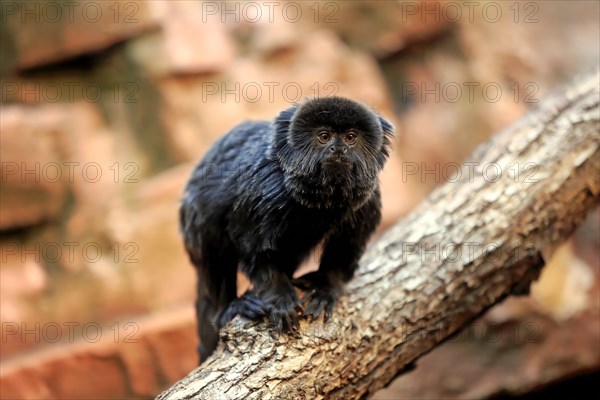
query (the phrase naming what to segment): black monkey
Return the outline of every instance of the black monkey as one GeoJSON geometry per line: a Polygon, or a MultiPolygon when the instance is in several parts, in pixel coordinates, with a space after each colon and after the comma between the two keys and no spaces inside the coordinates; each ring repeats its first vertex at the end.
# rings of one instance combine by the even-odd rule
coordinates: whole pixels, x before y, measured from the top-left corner
{"type": "Polygon", "coordinates": [[[215,143],[195,169],[186,187],[180,210],[180,223],[188,253],[198,272],[198,296],[196,304],[200,342],[199,352],[202,363],[212,352],[218,343],[218,330],[237,314],[253,320],[266,316],[275,332],[288,332],[297,330],[299,313],[316,318],[323,313],[326,321],[329,317],[343,284],[352,278],[367,241],[381,219],[381,200],[378,176],[388,156],[393,126],[361,103],[339,97],[327,97],[308,100],[283,111],[272,122],[250,121],[238,125],[215,143]],[[324,242],[319,271],[309,273],[293,282],[292,275],[300,264],[320,242],[324,242]],[[236,293],[236,276],[238,265],[251,281],[253,288],[238,299],[236,293]],[[297,285],[306,291],[300,302],[293,285],[297,285]]]}

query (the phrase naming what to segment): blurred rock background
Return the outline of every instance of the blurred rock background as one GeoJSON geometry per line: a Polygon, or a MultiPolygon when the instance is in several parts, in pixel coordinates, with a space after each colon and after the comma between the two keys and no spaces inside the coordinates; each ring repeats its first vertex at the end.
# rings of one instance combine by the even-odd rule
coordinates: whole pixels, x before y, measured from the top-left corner
{"type": "MultiPolygon", "coordinates": [[[[290,103],[308,97],[338,94],[364,101],[396,124],[395,152],[383,173],[384,229],[406,213],[437,185],[451,179],[456,167],[480,143],[524,114],[555,86],[599,66],[599,3],[590,1],[517,1],[513,2],[397,1],[246,2],[238,1],[3,1],[1,5],[0,216],[1,398],[151,398],[195,367],[194,272],[184,253],[177,226],[178,201],[191,168],[218,136],[245,119],[269,119],[290,103]]],[[[403,376],[375,397],[381,399],[428,398],[470,398],[534,396],[562,379],[577,376],[579,389],[597,378],[600,366],[599,241],[600,214],[597,209],[569,243],[556,252],[530,297],[510,299],[488,313],[467,330],[418,362],[416,371],[403,376]]],[[[518,165],[517,170],[521,179],[535,172],[518,165]]]]}

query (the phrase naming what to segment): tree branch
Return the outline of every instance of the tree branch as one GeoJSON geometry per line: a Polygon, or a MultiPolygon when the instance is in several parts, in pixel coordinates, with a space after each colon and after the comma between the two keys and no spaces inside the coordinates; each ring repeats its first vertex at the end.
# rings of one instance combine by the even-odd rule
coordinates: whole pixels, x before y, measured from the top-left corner
{"type": "Polygon", "coordinates": [[[362,260],[360,270],[337,305],[331,322],[302,322],[300,337],[271,337],[266,325],[243,321],[237,318],[221,334],[221,342],[215,354],[197,369],[158,397],[162,399],[344,399],[368,397],[391,381],[397,374],[408,369],[417,358],[428,352],[462,327],[508,295],[525,293],[556,246],[568,238],[590,209],[598,203],[600,190],[600,146],[599,77],[598,73],[578,80],[564,91],[549,98],[537,109],[478,148],[453,181],[438,188],[407,218],[401,221],[372,246],[362,260]]]}

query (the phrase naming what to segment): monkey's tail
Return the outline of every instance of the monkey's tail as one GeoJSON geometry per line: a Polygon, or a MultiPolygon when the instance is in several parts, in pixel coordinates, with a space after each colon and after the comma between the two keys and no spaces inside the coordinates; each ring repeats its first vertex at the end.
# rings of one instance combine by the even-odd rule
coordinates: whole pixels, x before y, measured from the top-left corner
{"type": "Polygon", "coordinates": [[[196,310],[198,322],[198,333],[200,340],[198,350],[200,358],[200,363],[204,362],[217,346],[219,338],[219,332],[220,328],[219,317],[237,297],[237,260],[234,249],[227,249],[227,251],[218,251],[214,248],[207,248],[203,245],[202,260],[191,258],[198,271],[196,310]]]}
{"type": "Polygon", "coordinates": [[[237,256],[232,244],[227,238],[209,231],[204,231],[204,223],[196,203],[186,196],[180,210],[180,222],[181,230],[184,236],[184,243],[190,259],[197,272],[197,295],[195,304],[197,320],[197,330],[200,341],[198,348],[200,363],[204,362],[217,346],[219,338],[219,325],[217,320],[220,313],[236,298],[237,262],[237,256]]]}
{"type": "Polygon", "coordinates": [[[219,331],[216,323],[217,313],[217,307],[215,299],[210,293],[205,276],[201,270],[203,268],[196,265],[197,270],[197,296],[195,305],[197,320],[197,329],[199,340],[198,348],[199,364],[205,361],[215,349],[218,343],[219,331]]]}

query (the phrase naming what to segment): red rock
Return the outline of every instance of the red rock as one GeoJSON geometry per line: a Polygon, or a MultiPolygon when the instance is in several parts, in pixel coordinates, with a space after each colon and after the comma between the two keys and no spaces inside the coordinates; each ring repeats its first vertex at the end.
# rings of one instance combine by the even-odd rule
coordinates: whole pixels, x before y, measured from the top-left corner
{"type": "Polygon", "coordinates": [[[193,309],[191,305],[184,308],[172,310],[146,318],[120,322],[118,330],[103,325],[100,341],[82,341],[72,344],[56,346],[29,356],[3,363],[0,372],[0,397],[5,398],[23,398],[34,399],[57,398],[76,398],[80,399],[148,397],[154,396],[187,374],[197,363],[195,348],[195,326],[193,309]]]}
{"type": "Polygon", "coordinates": [[[349,2],[327,3],[305,3],[303,13],[306,17],[300,22],[310,26],[316,23],[320,27],[335,32],[352,46],[361,48],[379,57],[385,57],[404,49],[414,43],[424,42],[444,33],[450,25],[444,11],[448,1],[420,1],[392,2],[349,2]]]}
{"type": "Polygon", "coordinates": [[[39,400],[52,398],[56,396],[45,381],[38,374],[32,373],[27,367],[20,370],[11,371],[9,377],[5,376],[3,371],[0,375],[0,396],[4,399],[39,399],[39,400]]]}
{"type": "Polygon", "coordinates": [[[162,29],[159,33],[140,38],[130,43],[128,51],[147,73],[153,76],[163,76],[171,74],[194,74],[218,71],[223,69],[232,61],[234,54],[234,45],[227,33],[218,15],[213,15],[203,10],[206,3],[183,1],[181,2],[148,2],[147,5],[162,29]]]}
{"type": "MultiPolygon", "coordinates": [[[[138,342],[124,345],[120,352],[120,357],[125,367],[128,379],[128,383],[136,395],[147,397],[155,396],[160,390],[160,386],[158,380],[158,368],[155,357],[153,355],[146,338],[139,337],[130,339],[138,342]]],[[[128,336],[132,331],[123,333],[128,336]]]]}
{"type": "Polygon", "coordinates": [[[60,2],[13,2],[2,9],[6,13],[8,37],[13,41],[17,55],[16,67],[20,69],[40,68],[53,63],[63,62],[78,56],[102,50],[156,26],[148,14],[147,3],[140,1],[130,1],[125,3],[109,2],[82,1],[69,4],[60,2]]]}
{"type": "Polygon", "coordinates": [[[2,182],[0,193],[2,199],[0,206],[0,229],[11,229],[33,225],[57,218],[65,201],[68,186],[63,174],[63,167],[59,151],[56,127],[65,125],[67,121],[66,116],[58,105],[32,109],[15,105],[3,107],[0,123],[0,155],[2,160],[1,177],[2,182]]]}
{"type": "Polygon", "coordinates": [[[183,377],[198,365],[198,361],[196,352],[197,344],[197,340],[195,330],[191,329],[181,329],[177,327],[173,329],[166,329],[148,339],[154,355],[156,364],[159,368],[165,379],[169,382],[175,382],[183,377]]]}
{"type": "Polygon", "coordinates": [[[122,398],[128,387],[127,378],[123,373],[120,363],[116,358],[97,357],[92,354],[82,355],[47,364],[41,371],[47,383],[57,398],[97,399],[102,391],[101,398],[122,398]]]}

